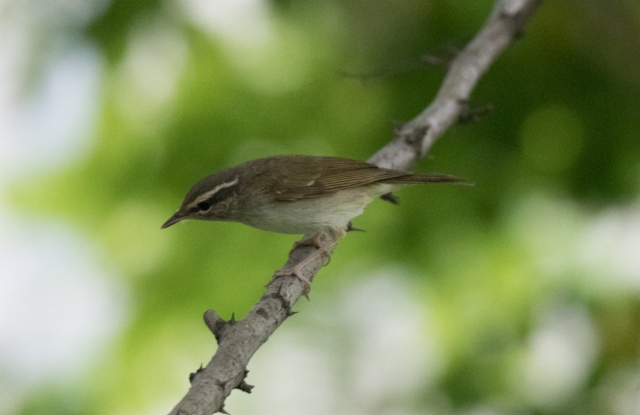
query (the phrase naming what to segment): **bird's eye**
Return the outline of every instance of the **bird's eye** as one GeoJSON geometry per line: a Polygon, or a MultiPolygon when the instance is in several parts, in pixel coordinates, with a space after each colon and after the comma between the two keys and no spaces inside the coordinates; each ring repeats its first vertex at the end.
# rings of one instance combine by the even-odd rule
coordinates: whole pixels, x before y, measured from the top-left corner
{"type": "Polygon", "coordinates": [[[208,211],[211,207],[211,203],[208,201],[203,201],[199,203],[198,202],[197,207],[202,211],[208,211]]]}

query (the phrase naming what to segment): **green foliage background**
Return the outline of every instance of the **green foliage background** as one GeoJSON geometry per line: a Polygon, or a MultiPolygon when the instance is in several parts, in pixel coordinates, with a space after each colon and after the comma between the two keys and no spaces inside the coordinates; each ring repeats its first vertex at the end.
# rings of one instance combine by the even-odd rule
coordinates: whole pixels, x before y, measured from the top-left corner
{"type": "MultiPolygon", "coordinates": [[[[228,223],[186,223],[161,232],[159,228],[194,182],[209,173],[256,157],[285,153],[321,154],[366,159],[392,138],[394,126],[413,117],[431,101],[442,79],[447,61],[477,32],[492,8],[489,0],[272,1],[266,4],[268,36],[240,32],[235,38],[195,24],[177,2],[114,0],[84,25],[62,29],[58,36],[71,36],[96,48],[103,60],[100,110],[89,151],[57,172],[15,184],[9,191],[15,207],[24,213],[61,217],[90,236],[102,249],[130,291],[132,307],[126,325],[82,379],[56,384],[33,393],[17,411],[21,414],[94,414],[167,412],[187,388],[187,374],[209,359],[215,346],[200,319],[205,309],[214,308],[224,317],[241,317],[260,296],[272,272],[283,264],[294,237],[268,233],[228,223]],[[443,59],[442,65],[424,64],[425,54],[443,59]]],[[[337,296],[346,285],[384,268],[401,267],[415,298],[429,308],[433,328],[420,335],[433,336],[444,357],[435,380],[383,407],[369,409],[375,413],[622,414],[617,396],[626,379],[639,379],[640,291],[610,281],[611,268],[585,265],[567,245],[582,242],[585,227],[605,212],[637,211],[640,177],[640,8],[638,1],[561,0],[544,2],[523,34],[493,65],[472,96],[471,107],[494,107],[476,123],[454,126],[414,170],[447,172],[475,181],[474,188],[438,186],[403,190],[399,207],[376,201],[354,225],[368,232],[349,235],[337,248],[331,265],[321,271],[311,292],[312,302],[297,305],[301,313],[281,329],[305,332],[309,310],[337,296]],[[556,400],[537,399],[513,382],[542,317],[559,303],[585,311],[597,338],[595,357],[579,385],[556,400]]],[[[330,324],[313,329],[333,337],[338,329],[330,324]]],[[[325,346],[339,362],[340,349],[335,342],[325,346]]],[[[238,397],[245,401],[261,399],[256,394],[238,397]]]]}

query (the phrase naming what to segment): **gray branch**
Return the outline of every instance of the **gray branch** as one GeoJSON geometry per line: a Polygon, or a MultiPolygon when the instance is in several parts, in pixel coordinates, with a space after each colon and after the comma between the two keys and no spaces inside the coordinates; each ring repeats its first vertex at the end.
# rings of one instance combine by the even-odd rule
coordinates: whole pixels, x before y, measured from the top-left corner
{"type": "MultiPolygon", "coordinates": [[[[452,125],[467,116],[469,112],[467,104],[471,94],[480,78],[503,50],[516,38],[522,34],[524,26],[542,0],[497,0],[490,16],[482,28],[466,47],[451,62],[443,83],[434,100],[425,110],[398,130],[394,139],[370,158],[368,161],[387,168],[406,169],[415,161],[424,156],[437,139],[452,125]]],[[[215,311],[209,310],[204,314],[205,322],[218,342],[218,348],[209,364],[191,375],[191,387],[185,396],[171,411],[169,415],[209,415],[215,412],[224,412],[224,401],[235,388],[250,393],[252,387],[244,381],[249,360],[258,349],[292,312],[292,307],[304,293],[305,285],[296,277],[281,277],[268,287],[267,291],[242,320],[224,321],[215,311]]],[[[317,248],[303,245],[293,249],[284,267],[297,265],[317,248]]],[[[303,273],[311,282],[323,264],[324,258],[319,256],[304,267],[303,273]]],[[[325,235],[325,241],[332,251],[337,241],[325,235]]]]}

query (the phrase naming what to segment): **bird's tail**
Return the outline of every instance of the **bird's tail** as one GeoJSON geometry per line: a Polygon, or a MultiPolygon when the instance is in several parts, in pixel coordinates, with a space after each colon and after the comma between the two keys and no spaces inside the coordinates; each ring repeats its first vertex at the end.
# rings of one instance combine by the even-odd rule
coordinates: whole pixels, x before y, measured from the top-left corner
{"type": "Polygon", "coordinates": [[[452,175],[441,174],[437,173],[429,173],[427,174],[413,174],[391,178],[385,181],[385,183],[394,184],[405,184],[436,183],[450,183],[468,185],[474,186],[474,183],[466,180],[461,179],[452,175]]]}

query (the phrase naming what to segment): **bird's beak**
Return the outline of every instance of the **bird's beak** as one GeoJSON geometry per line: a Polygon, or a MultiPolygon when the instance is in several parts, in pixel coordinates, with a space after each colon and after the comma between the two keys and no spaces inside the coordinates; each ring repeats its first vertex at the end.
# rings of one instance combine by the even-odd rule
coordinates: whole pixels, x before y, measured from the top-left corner
{"type": "Polygon", "coordinates": [[[186,215],[179,211],[178,211],[167,220],[161,227],[161,229],[164,229],[184,219],[186,219],[186,215]]]}

